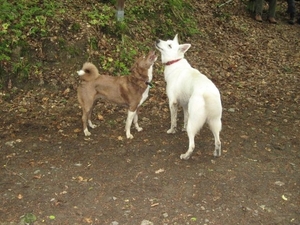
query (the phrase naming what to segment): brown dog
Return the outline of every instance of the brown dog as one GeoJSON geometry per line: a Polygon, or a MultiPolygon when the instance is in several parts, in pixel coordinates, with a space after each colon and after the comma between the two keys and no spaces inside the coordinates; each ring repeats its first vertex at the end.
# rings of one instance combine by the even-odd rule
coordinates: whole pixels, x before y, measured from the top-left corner
{"type": "Polygon", "coordinates": [[[100,75],[96,66],[88,62],[84,64],[81,70],[76,73],[81,77],[82,81],[78,89],[78,100],[82,108],[83,113],[82,117],[84,136],[90,136],[91,134],[88,129],[88,125],[92,128],[96,127],[91,120],[91,116],[95,101],[100,98],[106,99],[115,103],[125,105],[128,109],[128,114],[125,129],[127,138],[133,138],[133,136],[130,132],[130,128],[133,120],[136,129],[141,132],[142,128],[138,124],[138,117],[137,110],[140,105],[147,99],[152,77],[153,65],[157,58],[154,51],[150,51],[148,55],[138,58],[133,65],[131,75],[116,77],[118,76],[100,75]]]}

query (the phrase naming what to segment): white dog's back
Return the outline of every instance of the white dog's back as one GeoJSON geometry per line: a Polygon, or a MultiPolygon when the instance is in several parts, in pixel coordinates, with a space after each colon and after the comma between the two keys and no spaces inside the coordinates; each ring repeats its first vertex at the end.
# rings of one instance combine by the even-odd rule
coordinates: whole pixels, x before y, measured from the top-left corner
{"type": "Polygon", "coordinates": [[[193,97],[192,101],[196,101],[198,105],[200,101],[204,101],[206,113],[205,113],[207,117],[213,117],[217,116],[221,117],[222,108],[219,91],[212,81],[203,74],[196,69],[192,68],[188,62],[184,58],[176,66],[176,73],[171,66],[165,70],[165,79],[167,83],[167,92],[168,98],[172,98],[177,99],[180,105],[188,104],[192,97],[193,97]],[[180,64],[180,68],[178,68],[180,64]]]}

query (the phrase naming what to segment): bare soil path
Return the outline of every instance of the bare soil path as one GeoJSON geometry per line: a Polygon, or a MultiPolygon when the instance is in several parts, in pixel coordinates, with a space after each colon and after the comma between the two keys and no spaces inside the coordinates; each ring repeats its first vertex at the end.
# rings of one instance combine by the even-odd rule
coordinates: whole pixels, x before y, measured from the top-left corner
{"type": "MultiPolygon", "coordinates": [[[[214,81],[221,91],[224,110],[221,137],[223,152],[220,158],[213,158],[213,137],[208,128],[204,127],[196,138],[196,148],[191,158],[185,161],[179,159],[180,154],[186,151],[188,144],[187,134],[180,131],[172,135],[165,133],[169,127],[169,112],[160,62],[155,63],[154,76],[155,87],[151,89],[149,98],[140,109],[140,125],[145,129],[138,133],[133,130],[134,139],[127,140],[124,133],[125,109],[99,101],[95,110],[94,117],[98,127],[92,130],[92,137],[85,138],[81,130],[81,111],[78,107],[75,87],[67,88],[60,84],[21,90],[8,100],[1,94],[0,122],[0,225],[25,224],[24,217],[36,216],[35,224],[99,224],[103,225],[176,224],[230,225],[237,224],[271,224],[292,225],[300,224],[300,118],[299,102],[300,48],[300,25],[290,26],[282,19],[278,25],[258,24],[245,13],[238,13],[227,22],[208,13],[203,15],[199,27],[204,34],[192,40],[183,40],[192,44],[187,56],[191,63],[214,81]]],[[[64,65],[57,76],[65,77],[80,68],[83,62],[78,60],[78,65],[64,65]]],[[[183,122],[180,116],[179,125],[183,122]]]]}

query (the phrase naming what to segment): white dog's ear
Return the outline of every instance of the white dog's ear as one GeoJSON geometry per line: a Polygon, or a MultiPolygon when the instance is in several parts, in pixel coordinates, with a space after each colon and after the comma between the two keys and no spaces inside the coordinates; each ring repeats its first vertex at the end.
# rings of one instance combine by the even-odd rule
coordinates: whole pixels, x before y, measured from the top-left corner
{"type": "Polygon", "coordinates": [[[173,40],[174,42],[179,43],[178,40],[178,34],[176,34],[173,40]]]}
{"type": "Polygon", "coordinates": [[[179,51],[184,54],[191,46],[191,44],[182,44],[181,46],[180,44],[179,51]]]}

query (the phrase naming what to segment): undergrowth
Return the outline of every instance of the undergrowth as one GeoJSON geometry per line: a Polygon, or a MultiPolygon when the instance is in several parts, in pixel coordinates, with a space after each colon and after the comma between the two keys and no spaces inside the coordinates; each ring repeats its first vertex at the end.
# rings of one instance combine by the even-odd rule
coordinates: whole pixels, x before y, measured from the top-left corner
{"type": "Polygon", "coordinates": [[[3,88],[5,82],[9,79],[17,79],[21,81],[25,81],[28,80],[31,70],[31,66],[29,63],[25,53],[28,46],[32,44],[33,40],[38,40],[49,35],[51,29],[49,20],[53,21],[58,12],[63,13],[64,9],[60,9],[60,3],[52,0],[46,0],[42,1],[36,0],[2,0],[0,11],[0,88],[3,88]]]}
{"type": "MultiPolygon", "coordinates": [[[[151,0],[145,1],[143,0],[131,1],[126,2],[125,13],[125,19],[122,21],[116,21],[116,10],[115,8],[116,0],[108,1],[100,1],[92,0],[88,2],[80,2],[79,4],[70,0],[61,1],[47,0],[42,1],[38,0],[2,0],[2,5],[0,9],[0,89],[5,88],[11,79],[27,82],[31,79],[37,78],[34,71],[42,70],[42,63],[38,56],[34,58],[27,50],[33,47],[40,46],[40,41],[49,39],[56,34],[52,34],[54,25],[62,26],[62,15],[66,15],[71,24],[71,29],[76,33],[81,31],[82,25],[87,23],[93,28],[94,32],[89,34],[88,45],[96,52],[100,40],[104,35],[108,42],[115,44],[114,49],[109,55],[103,54],[99,55],[98,60],[104,70],[110,71],[114,74],[124,75],[129,73],[130,67],[138,52],[143,51],[148,51],[156,38],[172,38],[175,33],[180,33],[181,37],[194,35],[198,32],[193,9],[188,0],[169,0],[163,1],[151,0]],[[98,33],[105,34],[99,37],[98,33]]],[[[62,44],[64,36],[58,38],[62,44]]],[[[67,48],[61,48],[60,51],[67,51],[67,48]]]]}

